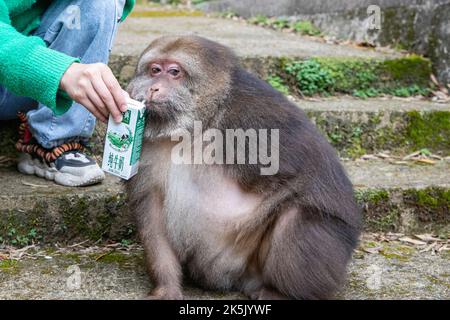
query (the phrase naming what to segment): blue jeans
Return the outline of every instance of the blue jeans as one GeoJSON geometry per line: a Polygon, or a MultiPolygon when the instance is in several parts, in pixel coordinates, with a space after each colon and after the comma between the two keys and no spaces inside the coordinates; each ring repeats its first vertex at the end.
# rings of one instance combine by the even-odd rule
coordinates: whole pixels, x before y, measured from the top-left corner
{"type": "MultiPolygon", "coordinates": [[[[34,35],[43,38],[49,48],[59,51],[74,57],[79,57],[82,63],[107,63],[115,34],[126,0],[59,0],[52,2],[41,18],[41,25],[35,30],[34,35]],[[67,16],[75,18],[68,19],[67,16]]],[[[92,135],[95,125],[95,117],[81,105],[75,102],[64,115],[55,116],[51,109],[30,98],[17,96],[0,85],[0,120],[9,120],[17,118],[17,111],[27,112],[29,125],[34,138],[45,148],[52,148],[68,141],[85,141],[92,135]]]]}

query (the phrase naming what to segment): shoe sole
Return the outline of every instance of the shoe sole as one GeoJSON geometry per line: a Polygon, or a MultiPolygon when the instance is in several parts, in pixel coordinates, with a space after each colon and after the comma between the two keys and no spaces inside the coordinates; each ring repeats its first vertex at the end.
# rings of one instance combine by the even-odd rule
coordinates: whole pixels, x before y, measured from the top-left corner
{"type": "Polygon", "coordinates": [[[82,176],[77,176],[67,173],[60,172],[53,168],[40,166],[33,161],[30,156],[25,159],[22,158],[19,162],[18,167],[19,172],[29,175],[35,175],[63,186],[72,187],[81,187],[96,184],[104,180],[105,176],[104,172],[97,166],[94,167],[93,170],[87,170],[86,174],[82,176]]]}

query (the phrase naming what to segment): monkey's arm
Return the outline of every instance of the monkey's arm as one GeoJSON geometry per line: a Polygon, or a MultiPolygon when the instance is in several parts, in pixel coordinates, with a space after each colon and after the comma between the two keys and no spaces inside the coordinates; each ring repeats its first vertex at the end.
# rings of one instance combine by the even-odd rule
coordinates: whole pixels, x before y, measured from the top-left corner
{"type": "Polygon", "coordinates": [[[181,282],[181,277],[182,273],[180,264],[168,240],[163,215],[163,199],[161,191],[152,191],[150,196],[135,202],[140,204],[133,205],[138,223],[140,237],[144,247],[146,262],[148,269],[154,283],[154,288],[152,292],[149,296],[150,299],[182,299],[181,282]]]}

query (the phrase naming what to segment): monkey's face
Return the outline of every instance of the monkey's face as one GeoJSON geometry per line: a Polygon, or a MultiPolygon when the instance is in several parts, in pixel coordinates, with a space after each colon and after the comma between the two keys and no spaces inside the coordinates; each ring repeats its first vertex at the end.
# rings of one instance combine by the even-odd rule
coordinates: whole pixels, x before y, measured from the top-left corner
{"type": "Polygon", "coordinates": [[[220,108],[220,104],[227,96],[230,86],[230,75],[237,64],[237,59],[230,50],[218,44],[203,38],[192,36],[179,37],[175,36],[166,36],[153,41],[140,57],[134,77],[130,83],[128,90],[131,97],[140,101],[145,101],[149,113],[147,129],[154,130],[153,134],[168,134],[178,129],[192,130],[194,119],[205,122],[215,117],[220,108]]]}
{"type": "Polygon", "coordinates": [[[188,75],[181,65],[176,60],[162,59],[155,59],[146,62],[140,67],[141,71],[137,74],[130,84],[129,91],[132,98],[140,101],[144,101],[148,111],[150,121],[159,123],[159,124],[176,121],[180,116],[191,112],[193,108],[193,99],[191,90],[189,90],[187,81],[188,75]]]}

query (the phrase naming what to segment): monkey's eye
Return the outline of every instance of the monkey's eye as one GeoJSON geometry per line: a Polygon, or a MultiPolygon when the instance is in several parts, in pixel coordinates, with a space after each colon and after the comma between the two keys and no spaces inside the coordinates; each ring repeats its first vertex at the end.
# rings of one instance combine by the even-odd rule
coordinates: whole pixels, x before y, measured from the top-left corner
{"type": "Polygon", "coordinates": [[[169,74],[175,77],[179,75],[180,74],[180,70],[173,68],[172,70],[171,68],[168,72],[169,74]]]}
{"type": "Polygon", "coordinates": [[[162,71],[160,67],[156,66],[152,66],[151,69],[151,73],[152,75],[156,75],[160,73],[162,72],[160,71],[162,71]]]}

